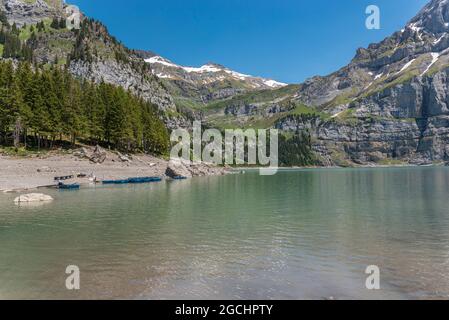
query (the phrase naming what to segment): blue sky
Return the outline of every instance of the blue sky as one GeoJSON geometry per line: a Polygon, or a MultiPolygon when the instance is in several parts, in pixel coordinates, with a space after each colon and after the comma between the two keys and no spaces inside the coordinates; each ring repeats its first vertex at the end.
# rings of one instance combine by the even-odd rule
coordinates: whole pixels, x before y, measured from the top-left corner
{"type": "Polygon", "coordinates": [[[110,32],[131,48],[151,50],[179,64],[190,66],[199,66],[209,62],[216,62],[243,73],[266,77],[289,83],[299,83],[311,76],[328,74],[347,64],[353,57],[358,47],[365,47],[370,43],[379,41],[402,28],[429,0],[230,0],[68,0],[67,2],[78,5],[82,11],[106,24],[110,32]],[[371,4],[378,5],[381,11],[381,30],[366,30],[365,25],[365,8],[371,4]]]}

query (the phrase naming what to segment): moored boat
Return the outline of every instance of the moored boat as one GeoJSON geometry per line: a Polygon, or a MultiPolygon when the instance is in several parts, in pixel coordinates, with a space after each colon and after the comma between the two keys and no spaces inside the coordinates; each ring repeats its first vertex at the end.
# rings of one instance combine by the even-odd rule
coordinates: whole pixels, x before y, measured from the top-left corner
{"type": "Polygon", "coordinates": [[[119,180],[106,180],[102,181],[102,184],[108,185],[109,184],[133,184],[144,183],[157,182],[162,181],[162,178],[158,177],[133,177],[135,178],[131,178],[119,180]]]}
{"type": "Polygon", "coordinates": [[[124,179],[120,180],[106,180],[102,181],[102,184],[125,184],[129,183],[129,180],[127,179],[124,179]]]}
{"type": "Polygon", "coordinates": [[[130,183],[144,183],[157,182],[162,181],[162,179],[158,177],[137,177],[135,178],[129,178],[128,181],[130,183]]]}
{"type": "Polygon", "coordinates": [[[75,183],[71,184],[69,184],[59,183],[58,186],[59,189],[66,190],[79,190],[80,188],[80,184],[75,183]]]}

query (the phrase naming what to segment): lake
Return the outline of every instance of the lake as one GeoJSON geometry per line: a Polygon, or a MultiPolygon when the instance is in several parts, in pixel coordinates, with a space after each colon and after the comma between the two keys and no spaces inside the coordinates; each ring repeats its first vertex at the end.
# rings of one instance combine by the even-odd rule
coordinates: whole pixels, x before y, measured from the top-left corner
{"type": "Polygon", "coordinates": [[[17,206],[12,201],[18,194],[0,194],[0,298],[58,299],[241,299],[420,299],[449,298],[449,168],[439,167],[412,168],[285,170],[274,176],[259,176],[257,172],[221,177],[209,177],[144,185],[108,187],[98,186],[72,191],[43,190],[55,198],[54,202],[33,206],[17,206]],[[81,275],[81,291],[68,291],[65,286],[67,265],[78,265],[81,275]],[[365,270],[370,264],[380,267],[380,290],[367,290],[365,270]]]}

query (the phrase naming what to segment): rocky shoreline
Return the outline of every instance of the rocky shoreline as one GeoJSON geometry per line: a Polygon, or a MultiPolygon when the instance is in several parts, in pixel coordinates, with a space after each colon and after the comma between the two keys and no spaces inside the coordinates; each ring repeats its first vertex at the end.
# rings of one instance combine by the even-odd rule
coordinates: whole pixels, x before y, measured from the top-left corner
{"type": "MultiPolygon", "coordinates": [[[[237,171],[256,169],[245,167],[239,168],[219,167],[204,163],[190,163],[182,161],[170,161],[145,154],[132,155],[123,154],[119,152],[106,150],[99,147],[85,147],[65,152],[57,151],[46,154],[19,157],[0,155],[0,192],[18,192],[56,185],[54,178],[62,176],[75,176],[66,183],[92,184],[95,176],[97,181],[126,179],[130,177],[155,176],[163,178],[209,176],[225,175],[237,171]]],[[[384,165],[377,165],[371,163],[367,165],[354,164],[353,168],[376,168],[399,167],[420,166],[415,164],[403,163],[384,165]]],[[[297,169],[342,168],[341,166],[313,166],[305,167],[280,168],[280,170],[297,169]]],[[[448,164],[442,162],[433,166],[443,166],[448,164]]]]}
{"type": "Polygon", "coordinates": [[[130,177],[155,176],[164,178],[174,176],[184,176],[188,177],[203,176],[224,175],[230,172],[229,168],[217,167],[203,163],[199,164],[176,163],[146,154],[128,155],[95,147],[85,147],[66,152],[58,151],[24,157],[19,157],[0,155],[0,192],[12,192],[30,190],[41,187],[55,185],[54,177],[63,176],[74,176],[74,178],[67,181],[67,183],[77,183],[84,184],[93,183],[93,177],[96,177],[97,181],[106,180],[125,179],[130,177]]]}

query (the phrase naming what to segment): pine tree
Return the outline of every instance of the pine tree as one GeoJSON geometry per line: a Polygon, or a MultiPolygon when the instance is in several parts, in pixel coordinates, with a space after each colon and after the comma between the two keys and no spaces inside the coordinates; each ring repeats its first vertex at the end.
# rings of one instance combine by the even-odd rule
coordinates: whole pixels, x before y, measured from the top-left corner
{"type": "Polygon", "coordinates": [[[128,151],[141,150],[162,154],[168,151],[168,132],[156,111],[156,107],[120,87],[109,84],[102,83],[98,85],[92,82],[81,82],[73,77],[66,68],[53,67],[49,69],[35,66],[34,71],[29,62],[22,62],[17,64],[15,69],[11,61],[0,61],[0,143],[5,144],[12,143],[17,146],[22,141],[27,145],[27,136],[34,134],[34,143],[39,148],[43,146],[52,147],[57,138],[66,138],[74,144],[79,137],[95,143],[106,143],[115,148],[124,149],[128,151]]]}
{"type": "Polygon", "coordinates": [[[11,32],[13,35],[17,35],[18,36],[20,32],[18,28],[16,23],[15,23],[12,25],[11,32]]]}
{"type": "Polygon", "coordinates": [[[54,29],[59,29],[59,22],[58,18],[53,18],[52,23],[51,21],[50,27],[54,29]]]}
{"type": "Polygon", "coordinates": [[[30,64],[25,62],[26,63],[20,63],[17,69],[16,73],[16,77],[19,89],[23,98],[22,101],[22,106],[20,111],[21,117],[21,122],[23,130],[23,140],[26,148],[27,142],[27,137],[28,129],[32,120],[33,114],[31,108],[33,103],[32,99],[33,93],[31,90],[31,84],[33,80],[34,75],[31,69],[30,64]]]}
{"type": "Polygon", "coordinates": [[[11,118],[10,122],[13,126],[13,135],[14,147],[18,147],[20,143],[20,137],[23,129],[25,125],[23,117],[25,113],[24,111],[26,107],[24,103],[22,92],[19,87],[17,77],[13,77],[13,80],[11,86],[7,95],[7,103],[9,108],[8,113],[11,118]]]}
{"type": "Polygon", "coordinates": [[[6,26],[9,27],[9,24],[5,13],[1,10],[0,11],[0,24],[1,22],[2,26],[6,26]]]}
{"type": "Polygon", "coordinates": [[[0,30],[0,44],[5,44],[6,38],[6,33],[4,27],[2,26],[0,30]]]}
{"type": "Polygon", "coordinates": [[[59,21],[59,23],[58,28],[61,29],[65,29],[66,27],[66,19],[65,19],[61,17],[59,21]]]}
{"type": "Polygon", "coordinates": [[[82,90],[83,94],[82,98],[83,112],[86,117],[87,126],[86,130],[88,138],[96,144],[105,139],[104,122],[105,124],[105,106],[102,99],[100,97],[99,91],[95,84],[91,82],[83,82],[83,88],[82,90]]]}
{"type": "Polygon", "coordinates": [[[9,87],[11,83],[11,77],[13,70],[11,62],[1,62],[0,65],[0,127],[1,141],[6,144],[7,140],[7,135],[10,131],[11,120],[9,106],[9,87]]]}
{"type": "Polygon", "coordinates": [[[42,32],[45,31],[45,25],[43,21],[42,21],[38,23],[37,23],[36,27],[37,27],[38,32],[42,32]]]}

